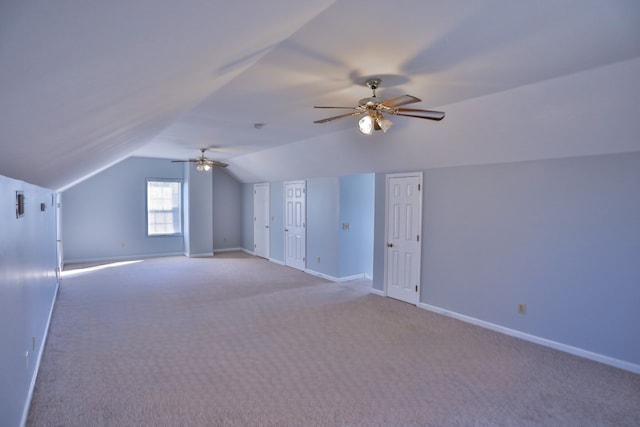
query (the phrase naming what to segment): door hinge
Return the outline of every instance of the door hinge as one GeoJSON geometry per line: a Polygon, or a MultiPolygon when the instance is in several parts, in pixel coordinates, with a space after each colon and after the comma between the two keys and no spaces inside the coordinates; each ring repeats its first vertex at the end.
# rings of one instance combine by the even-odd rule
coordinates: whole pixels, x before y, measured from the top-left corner
{"type": "Polygon", "coordinates": [[[419,287],[417,284],[415,287],[415,291],[418,292],[419,287]]]}
{"type": "Polygon", "coordinates": [[[421,191],[421,184],[418,184],[418,191],[421,191]]]}
{"type": "Polygon", "coordinates": [[[421,241],[420,240],[420,236],[418,234],[417,236],[416,239],[417,237],[417,242],[421,241]]]}

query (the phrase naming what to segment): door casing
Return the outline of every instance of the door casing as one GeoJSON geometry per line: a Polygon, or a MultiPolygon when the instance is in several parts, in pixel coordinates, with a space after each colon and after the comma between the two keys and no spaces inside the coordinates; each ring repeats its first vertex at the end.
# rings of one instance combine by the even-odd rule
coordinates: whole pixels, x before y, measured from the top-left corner
{"type": "Polygon", "coordinates": [[[284,241],[285,265],[304,271],[306,267],[306,181],[291,181],[284,183],[284,234],[285,232],[284,241]]]}
{"type": "Polygon", "coordinates": [[[423,172],[411,172],[411,173],[386,174],[385,225],[385,236],[384,283],[385,295],[394,298],[416,305],[420,302],[421,275],[422,217],[422,190],[423,172]],[[406,197],[410,202],[400,207],[394,201],[394,193],[398,191],[414,191],[411,195],[406,197]]]}
{"type": "Polygon", "coordinates": [[[269,198],[270,188],[268,183],[263,183],[259,184],[254,184],[254,198],[253,202],[254,212],[254,255],[266,258],[270,258],[270,209],[269,198]]]}

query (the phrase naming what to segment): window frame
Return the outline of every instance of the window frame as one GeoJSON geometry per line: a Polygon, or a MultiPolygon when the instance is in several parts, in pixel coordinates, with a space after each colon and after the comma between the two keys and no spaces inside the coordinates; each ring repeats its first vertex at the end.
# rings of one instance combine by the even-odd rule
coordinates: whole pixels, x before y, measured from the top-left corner
{"type": "Polygon", "coordinates": [[[146,236],[151,238],[160,237],[166,237],[183,236],[184,232],[184,197],[183,199],[184,184],[182,179],[174,178],[146,178],[145,195],[145,214],[146,236]],[[178,189],[179,193],[178,197],[179,201],[177,207],[179,216],[178,225],[178,232],[167,232],[163,233],[161,232],[151,233],[150,226],[150,212],[151,214],[149,203],[149,189],[150,183],[175,183],[179,184],[178,189]]]}

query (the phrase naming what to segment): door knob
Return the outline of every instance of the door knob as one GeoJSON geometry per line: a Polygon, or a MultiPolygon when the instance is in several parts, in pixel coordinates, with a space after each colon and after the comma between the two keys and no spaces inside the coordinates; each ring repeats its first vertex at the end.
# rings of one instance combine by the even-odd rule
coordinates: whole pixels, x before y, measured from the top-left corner
{"type": "Polygon", "coordinates": [[[290,231],[289,230],[285,228],[284,231],[286,232],[290,231]]]}
{"type": "Polygon", "coordinates": [[[393,243],[387,243],[387,247],[391,248],[392,246],[393,248],[393,243]]]}

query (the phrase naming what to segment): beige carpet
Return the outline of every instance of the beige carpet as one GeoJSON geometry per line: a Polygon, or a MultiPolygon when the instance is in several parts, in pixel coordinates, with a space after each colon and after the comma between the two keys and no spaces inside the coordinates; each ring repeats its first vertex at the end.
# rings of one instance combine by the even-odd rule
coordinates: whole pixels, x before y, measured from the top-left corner
{"type": "Polygon", "coordinates": [[[28,419],[28,426],[491,426],[640,426],[640,376],[460,322],[387,298],[370,294],[367,280],[336,284],[242,253],[231,253],[209,258],[158,258],[63,277],[28,419]]]}

